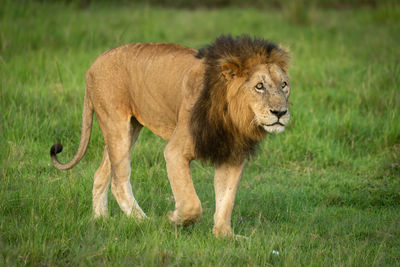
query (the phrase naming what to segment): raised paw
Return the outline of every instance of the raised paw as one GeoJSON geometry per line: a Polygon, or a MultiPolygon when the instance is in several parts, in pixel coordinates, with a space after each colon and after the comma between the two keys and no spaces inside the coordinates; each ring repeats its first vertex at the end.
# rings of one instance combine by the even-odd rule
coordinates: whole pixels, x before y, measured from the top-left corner
{"type": "Polygon", "coordinates": [[[200,210],[193,213],[185,213],[183,214],[177,210],[172,211],[168,212],[168,216],[171,223],[184,226],[192,224],[199,220],[201,217],[201,207],[200,210]]]}
{"type": "Polygon", "coordinates": [[[220,225],[222,226],[214,226],[213,230],[213,234],[217,237],[234,237],[233,231],[232,230],[230,226],[224,225],[220,225]]]}

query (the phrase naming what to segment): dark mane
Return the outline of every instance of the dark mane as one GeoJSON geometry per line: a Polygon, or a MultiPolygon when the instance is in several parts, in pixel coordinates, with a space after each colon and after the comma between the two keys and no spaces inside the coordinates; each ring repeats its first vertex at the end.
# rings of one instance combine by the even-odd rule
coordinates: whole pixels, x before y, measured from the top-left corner
{"type": "Polygon", "coordinates": [[[274,44],[259,38],[250,38],[247,34],[234,38],[230,35],[218,37],[214,43],[199,50],[195,57],[204,60],[205,67],[204,88],[192,111],[190,123],[190,130],[194,141],[196,158],[206,160],[216,164],[228,162],[238,163],[249,157],[255,150],[258,142],[262,140],[265,134],[264,130],[260,127],[251,124],[253,114],[249,107],[243,109],[243,102],[237,101],[236,114],[230,114],[228,110],[228,105],[235,105],[235,103],[228,103],[227,98],[227,81],[222,72],[222,66],[229,63],[235,67],[235,76],[246,76],[252,67],[258,64],[267,64],[272,63],[276,64],[286,71],[288,64],[288,57],[287,53],[274,44]],[[239,121],[246,122],[246,127],[240,127],[234,120],[239,121]]]}

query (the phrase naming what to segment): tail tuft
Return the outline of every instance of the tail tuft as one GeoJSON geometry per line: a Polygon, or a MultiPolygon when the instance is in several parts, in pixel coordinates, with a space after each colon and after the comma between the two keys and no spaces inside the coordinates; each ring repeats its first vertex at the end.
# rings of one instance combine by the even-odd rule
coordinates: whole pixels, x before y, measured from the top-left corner
{"type": "Polygon", "coordinates": [[[63,148],[63,146],[59,143],[55,144],[51,147],[50,153],[51,157],[52,157],[61,152],[62,152],[63,148]]]}

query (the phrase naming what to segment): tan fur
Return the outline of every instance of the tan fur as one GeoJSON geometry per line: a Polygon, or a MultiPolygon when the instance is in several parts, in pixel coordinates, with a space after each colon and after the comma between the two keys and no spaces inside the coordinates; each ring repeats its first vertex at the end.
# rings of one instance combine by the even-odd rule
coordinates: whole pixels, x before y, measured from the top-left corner
{"type": "MultiPolygon", "coordinates": [[[[134,198],[130,182],[130,149],[134,144],[143,126],[149,128],[152,132],[168,141],[164,154],[169,178],[175,200],[175,210],[169,213],[169,219],[175,224],[184,225],[194,222],[201,217],[202,207],[192,182],[189,163],[196,158],[195,148],[189,125],[193,108],[200,96],[204,86],[204,78],[206,67],[203,59],[196,58],[196,50],[172,44],[143,44],[139,43],[122,46],[106,52],[97,59],[87,72],[82,125],[82,137],[77,154],[70,163],[61,164],[54,155],[62,150],[52,147],[52,160],[58,169],[69,169],[78,163],[85,153],[90,136],[93,111],[96,115],[106,144],[102,162],[94,177],[93,196],[94,217],[107,216],[107,193],[110,183],[112,192],[124,213],[141,219],[146,216],[134,198]]],[[[273,54],[267,63],[256,57],[249,59],[245,66],[230,64],[234,59],[226,61],[220,75],[225,76],[226,95],[217,90],[213,92],[218,98],[226,97],[229,104],[227,113],[222,105],[213,107],[210,114],[228,114],[226,118],[238,134],[256,136],[259,141],[264,137],[265,130],[269,131],[265,125],[276,121],[276,116],[270,113],[270,109],[287,109],[287,97],[279,87],[282,79],[288,79],[286,74],[287,64],[273,54]],[[261,80],[271,85],[270,93],[262,95],[254,90],[254,86],[261,80]]],[[[218,236],[232,235],[231,216],[235,197],[244,164],[244,158],[239,161],[229,161],[217,164],[214,181],[216,201],[213,233],[218,236]]],[[[289,113],[280,119],[287,124],[289,113]]]]}

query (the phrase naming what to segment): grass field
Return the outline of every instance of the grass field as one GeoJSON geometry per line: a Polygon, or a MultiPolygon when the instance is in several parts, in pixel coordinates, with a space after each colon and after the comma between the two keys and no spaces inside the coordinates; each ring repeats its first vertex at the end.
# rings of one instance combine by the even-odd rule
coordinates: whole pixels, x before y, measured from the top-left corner
{"type": "Polygon", "coordinates": [[[338,10],[326,9],[300,10],[306,19],[297,20],[293,10],[238,8],[182,10],[144,6],[111,6],[95,4],[84,10],[59,4],[42,4],[26,1],[24,5],[3,0],[0,16],[0,265],[116,265],[228,266],[233,265],[268,266],[400,266],[400,6],[381,6],[376,9],[363,8],[338,10]],[[223,33],[258,35],[290,47],[292,56],[291,79],[291,122],[284,134],[268,137],[261,145],[257,156],[248,162],[237,197],[232,222],[235,233],[247,237],[236,240],[215,239],[211,232],[214,207],[213,167],[197,162],[191,164],[195,186],[203,205],[203,219],[195,225],[185,228],[177,228],[168,222],[166,214],[174,205],[163,158],[163,149],[166,143],[147,130],[143,131],[133,153],[132,186],[136,198],[150,219],[140,223],[123,215],[113,196],[109,194],[110,218],[92,221],[91,198],[93,175],[100,163],[104,144],[96,122],[86,157],[74,169],[64,172],[56,170],[50,162],[49,149],[54,142],[63,142],[64,152],[59,157],[65,162],[71,159],[79,144],[84,81],[85,72],[98,55],[107,49],[131,42],[154,41],[172,42],[199,48],[223,33]]]}

